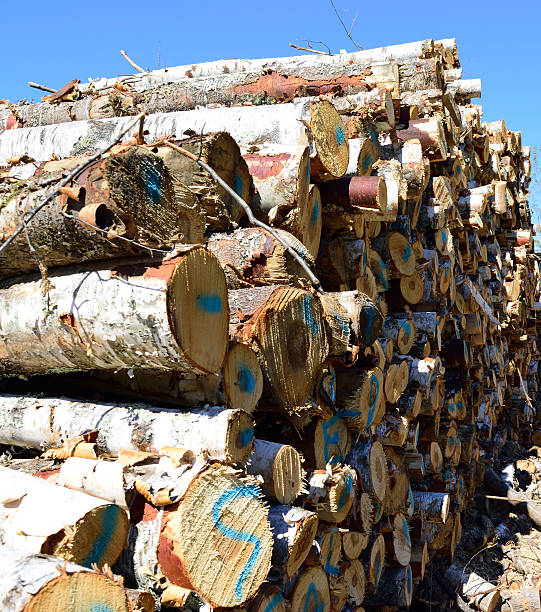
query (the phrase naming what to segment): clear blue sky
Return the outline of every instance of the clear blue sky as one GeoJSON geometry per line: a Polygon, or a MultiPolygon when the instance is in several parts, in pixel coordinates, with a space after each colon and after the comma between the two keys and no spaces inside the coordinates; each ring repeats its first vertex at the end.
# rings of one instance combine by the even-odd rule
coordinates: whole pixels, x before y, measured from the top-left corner
{"type": "MultiPolygon", "coordinates": [[[[302,38],[323,41],[336,53],[342,48],[352,51],[355,47],[346,36],[328,0],[294,1],[274,0],[270,2],[209,0],[196,2],[161,0],[155,3],[137,0],[95,0],[88,2],[57,0],[50,2],[31,0],[20,5],[15,2],[4,3],[2,14],[0,97],[15,101],[24,98],[39,99],[40,93],[25,86],[30,79],[57,88],[75,77],[85,82],[89,77],[110,76],[134,72],[118,52],[124,48],[134,61],[146,68],[236,57],[271,57],[298,53],[288,47],[289,41],[303,45],[302,38]]],[[[541,125],[539,107],[541,100],[541,3],[532,1],[502,2],[450,0],[425,3],[411,3],[395,0],[362,3],[354,0],[334,0],[347,26],[360,9],[352,34],[359,45],[368,48],[430,38],[456,38],[465,78],[482,78],[484,118],[489,121],[504,118],[509,129],[522,131],[524,145],[541,146],[541,125]]]]}

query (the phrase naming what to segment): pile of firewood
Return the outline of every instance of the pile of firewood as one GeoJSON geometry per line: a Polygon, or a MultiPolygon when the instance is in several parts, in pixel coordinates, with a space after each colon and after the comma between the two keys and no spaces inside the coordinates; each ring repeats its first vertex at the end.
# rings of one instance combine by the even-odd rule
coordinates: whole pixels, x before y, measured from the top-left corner
{"type": "MultiPolygon", "coordinates": [[[[252,612],[322,612],[411,605],[413,590],[433,555],[452,557],[461,536],[461,517],[495,452],[509,437],[528,436],[537,392],[536,308],[541,280],[527,198],[530,171],[529,148],[501,121],[482,123],[479,80],[463,80],[455,40],[425,41],[353,53],[258,60],[225,60],[79,84],[76,80],[40,102],[0,105],[0,442],[3,446],[0,567],[11,578],[0,583],[1,610],[51,610],[52,601],[91,603],[109,610],[150,610],[159,607],[242,607],[252,612]],[[90,157],[115,141],[107,153],[90,157]]],[[[485,611],[495,605],[498,594],[477,593],[471,602],[485,611]]]]}

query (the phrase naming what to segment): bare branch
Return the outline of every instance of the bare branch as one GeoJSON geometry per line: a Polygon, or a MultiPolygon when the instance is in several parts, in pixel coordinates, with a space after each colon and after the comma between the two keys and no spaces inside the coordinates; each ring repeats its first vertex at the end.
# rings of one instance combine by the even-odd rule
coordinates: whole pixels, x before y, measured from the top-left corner
{"type": "Polygon", "coordinates": [[[359,8],[355,16],[352,21],[351,26],[348,33],[348,37],[350,35],[352,31],[356,21],[359,15],[360,11],[360,9],[359,8]]]}
{"type": "Polygon", "coordinates": [[[348,30],[343,21],[335,5],[333,0],[329,0],[338,18],[346,33],[348,37],[353,43],[357,48],[359,50],[363,50],[363,48],[358,45],[352,37],[350,33],[353,27],[353,23],[349,31],[348,30]]]}
{"type": "Polygon", "coordinates": [[[52,93],[56,93],[56,90],[53,89],[43,85],[33,82],[28,82],[28,86],[34,88],[44,91],[52,93]]]}
{"type": "Polygon", "coordinates": [[[289,42],[289,46],[298,50],[301,50],[310,52],[318,54],[328,55],[332,55],[331,53],[323,52],[325,51],[320,51],[315,49],[302,47],[289,42]]]}
{"type": "Polygon", "coordinates": [[[132,60],[131,59],[124,50],[119,51],[121,54],[132,67],[139,72],[143,73],[147,73],[148,71],[143,69],[139,66],[132,60]]]}

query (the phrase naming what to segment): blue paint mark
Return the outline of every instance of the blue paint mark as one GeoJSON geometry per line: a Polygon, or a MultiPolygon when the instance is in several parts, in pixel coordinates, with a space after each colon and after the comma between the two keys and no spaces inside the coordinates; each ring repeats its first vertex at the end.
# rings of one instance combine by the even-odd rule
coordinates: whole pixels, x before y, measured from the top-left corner
{"type": "Polygon", "coordinates": [[[241,364],[238,371],[238,377],[237,379],[240,390],[245,393],[252,394],[255,388],[255,378],[250,369],[245,364],[241,364]]]}
{"type": "Polygon", "coordinates": [[[117,506],[113,504],[108,504],[105,507],[101,516],[101,528],[97,538],[93,545],[93,547],[86,558],[80,564],[86,567],[90,568],[93,562],[100,566],[103,562],[103,558],[112,540],[113,535],[118,526],[118,522],[123,511],[117,506]]]}
{"type": "Polygon", "coordinates": [[[365,245],[363,243],[363,250],[362,267],[363,265],[362,273],[364,274],[366,270],[367,264],[367,249],[365,245]]]}
{"type": "Polygon", "coordinates": [[[412,329],[410,323],[407,321],[405,321],[401,326],[401,328],[405,330],[405,332],[407,335],[408,341],[412,331],[412,329]]]}
{"type": "Polygon", "coordinates": [[[457,167],[457,173],[460,174],[461,174],[461,168],[459,167],[457,167]]]}
{"type": "Polygon", "coordinates": [[[408,525],[405,519],[403,519],[403,526],[405,537],[406,542],[407,546],[411,546],[411,542],[409,533],[408,529],[408,525]]]}
{"type": "Polygon", "coordinates": [[[456,408],[455,404],[451,402],[450,404],[449,402],[448,410],[449,412],[453,417],[456,413],[456,408]]]}
{"type": "Polygon", "coordinates": [[[340,315],[336,310],[333,314],[341,330],[344,334],[348,334],[349,332],[349,328],[340,315]]]}
{"type": "Polygon", "coordinates": [[[330,396],[333,403],[334,403],[336,396],[336,375],[334,370],[331,370],[330,373],[331,377],[330,388],[330,396]]]}
{"type": "Polygon", "coordinates": [[[371,165],[372,163],[372,156],[370,153],[369,155],[365,157],[362,163],[362,165],[363,171],[367,171],[371,165]]]}
{"type": "Polygon", "coordinates": [[[376,376],[373,374],[371,375],[369,396],[370,400],[368,417],[367,422],[367,429],[371,424],[375,415],[375,411],[377,402],[379,395],[379,382],[376,376]]]}
{"type": "Polygon", "coordinates": [[[422,475],[425,476],[426,474],[426,469],[424,464],[424,460],[422,460],[421,471],[422,471],[422,475]]]}
{"type": "Polygon", "coordinates": [[[417,447],[418,442],[419,438],[419,433],[420,429],[418,428],[417,427],[415,441],[415,446],[417,447]]]}
{"type": "Polygon", "coordinates": [[[456,447],[456,442],[454,437],[452,436],[450,436],[449,439],[449,443],[452,447],[454,452],[455,445],[456,447]]]}
{"type": "Polygon", "coordinates": [[[314,208],[311,215],[310,220],[310,225],[315,225],[319,219],[320,215],[320,205],[319,198],[316,198],[314,208]]]}
{"type": "Polygon", "coordinates": [[[216,501],[212,509],[212,516],[216,527],[220,533],[226,537],[236,541],[249,543],[253,545],[254,549],[246,565],[241,572],[236,585],[235,594],[238,599],[242,599],[242,592],[243,584],[250,574],[254,567],[261,550],[261,541],[255,534],[241,531],[230,527],[224,524],[221,519],[220,514],[224,506],[231,501],[244,497],[258,499],[259,492],[256,487],[250,485],[246,485],[224,492],[216,501]]]}
{"type": "Polygon", "coordinates": [[[375,320],[375,310],[372,306],[364,309],[364,311],[366,314],[366,318],[365,329],[367,344],[370,345],[373,343],[372,336],[373,327],[375,320]]]}
{"type": "Polygon", "coordinates": [[[376,585],[379,583],[381,567],[381,561],[379,557],[378,557],[376,561],[376,572],[375,581],[376,585]]]}
{"type": "Polygon", "coordinates": [[[332,565],[331,561],[331,557],[333,552],[333,547],[334,533],[331,533],[330,540],[330,548],[325,565],[325,572],[330,575],[337,576],[339,575],[339,568],[332,565]]]}
{"type": "Polygon", "coordinates": [[[309,329],[313,334],[319,335],[320,331],[320,327],[318,322],[314,318],[311,307],[311,296],[306,293],[303,297],[303,301],[302,305],[304,318],[305,322],[309,329]]]}
{"type": "MultiPolygon", "coordinates": [[[[324,450],[324,455],[326,464],[330,462],[329,449],[329,444],[336,445],[339,443],[339,435],[336,430],[333,435],[329,435],[329,430],[337,423],[340,418],[337,414],[328,421],[322,423],[322,427],[324,450]]],[[[332,463],[342,462],[344,457],[340,456],[333,456],[332,463]]]]}
{"type": "Polygon", "coordinates": [[[310,183],[311,173],[311,169],[310,162],[309,160],[307,164],[306,175],[306,182],[309,183],[310,183]]]}
{"type": "Polygon", "coordinates": [[[161,177],[157,169],[153,167],[149,167],[145,174],[145,184],[146,194],[151,203],[155,205],[159,203],[162,197],[161,188],[161,177]]]}
{"type": "Polygon", "coordinates": [[[412,492],[411,485],[409,485],[409,498],[412,511],[414,510],[414,500],[412,492]]]}
{"type": "Polygon", "coordinates": [[[378,522],[380,519],[383,513],[383,505],[381,502],[377,502],[376,512],[374,522],[378,522]]]}
{"type": "Polygon", "coordinates": [[[442,237],[442,241],[445,246],[446,244],[448,239],[446,231],[444,230],[441,235],[442,237]]]}
{"type": "Polygon", "coordinates": [[[412,593],[412,572],[411,567],[409,564],[406,569],[407,574],[408,592],[412,593]]]}
{"type": "Polygon", "coordinates": [[[338,511],[341,511],[345,504],[351,492],[353,485],[353,480],[350,474],[348,472],[346,475],[346,485],[343,490],[337,506],[338,511]]]}
{"type": "Polygon", "coordinates": [[[406,262],[410,259],[412,252],[411,246],[408,244],[403,254],[403,261],[406,262]]]}
{"type": "Polygon", "coordinates": [[[279,592],[274,595],[274,596],[269,602],[266,607],[265,606],[264,612],[271,612],[280,604],[284,601],[284,599],[283,595],[279,592]]]}
{"type": "Polygon", "coordinates": [[[316,588],[314,583],[312,581],[307,589],[307,593],[303,610],[303,612],[309,612],[309,608],[310,600],[312,596],[315,601],[316,608],[315,608],[314,612],[323,612],[325,605],[324,601],[320,602],[316,588]]]}
{"type": "Polygon", "coordinates": [[[101,602],[94,602],[92,603],[91,603],[89,608],[87,608],[87,612],[115,612],[112,607],[105,603],[101,602]]]}
{"type": "Polygon", "coordinates": [[[240,439],[241,447],[244,447],[251,443],[254,438],[255,433],[253,427],[247,427],[242,431],[240,435],[240,439]]]}
{"type": "Polygon", "coordinates": [[[240,196],[243,194],[244,182],[241,176],[240,175],[236,174],[234,178],[233,184],[233,188],[236,193],[240,196]]]}
{"type": "Polygon", "coordinates": [[[342,126],[338,126],[337,125],[335,135],[337,143],[338,141],[339,146],[343,145],[345,141],[345,135],[344,130],[342,126]]]}
{"type": "Polygon", "coordinates": [[[222,312],[222,301],[221,297],[217,294],[203,294],[197,296],[197,305],[199,309],[207,313],[216,314],[222,312]]]}
{"type": "Polygon", "coordinates": [[[369,136],[371,141],[374,146],[377,146],[379,143],[378,135],[376,131],[372,128],[370,128],[369,131],[369,136]]]}

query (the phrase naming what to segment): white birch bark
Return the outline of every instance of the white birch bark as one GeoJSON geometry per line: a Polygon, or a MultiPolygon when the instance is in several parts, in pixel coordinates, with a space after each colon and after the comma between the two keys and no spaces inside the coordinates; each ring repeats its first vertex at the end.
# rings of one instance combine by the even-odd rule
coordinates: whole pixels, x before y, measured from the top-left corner
{"type": "Polygon", "coordinates": [[[206,451],[211,459],[241,461],[247,458],[253,446],[253,422],[248,414],[242,411],[210,406],[188,412],[180,412],[163,408],[145,408],[114,404],[77,402],[65,399],[10,396],[0,396],[0,439],[1,443],[38,449],[61,446],[63,442],[85,432],[98,431],[97,446],[104,453],[116,455],[123,449],[139,450],[156,453],[165,446],[190,449],[196,454],[206,451]]]}

